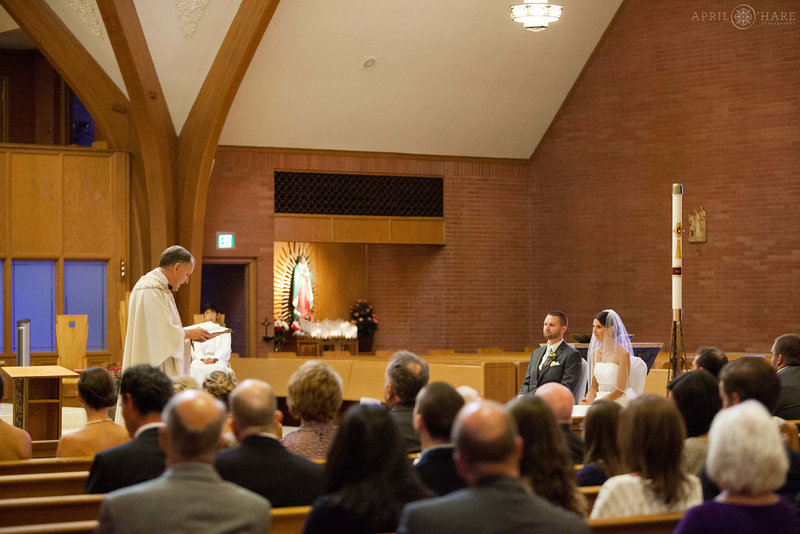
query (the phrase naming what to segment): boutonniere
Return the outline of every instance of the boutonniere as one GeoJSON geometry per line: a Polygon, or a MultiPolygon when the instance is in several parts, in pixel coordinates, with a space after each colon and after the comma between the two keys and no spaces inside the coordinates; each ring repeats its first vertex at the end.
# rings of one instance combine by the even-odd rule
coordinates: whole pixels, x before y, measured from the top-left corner
{"type": "Polygon", "coordinates": [[[548,359],[550,362],[554,362],[557,358],[557,356],[555,352],[553,352],[548,355],[548,359]]]}

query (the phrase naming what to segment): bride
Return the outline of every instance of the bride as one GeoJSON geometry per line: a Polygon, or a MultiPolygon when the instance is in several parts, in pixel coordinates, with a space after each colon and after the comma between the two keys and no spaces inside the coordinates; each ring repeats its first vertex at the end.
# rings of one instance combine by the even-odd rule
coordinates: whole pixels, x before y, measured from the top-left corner
{"type": "Polygon", "coordinates": [[[579,403],[583,405],[588,405],[599,399],[612,400],[624,404],[626,400],[626,388],[630,371],[630,360],[633,353],[630,339],[623,323],[615,311],[608,309],[597,314],[593,320],[592,335],[588,353],[588,357],[593,373],[590,387],[585,397],[579,403]]]}

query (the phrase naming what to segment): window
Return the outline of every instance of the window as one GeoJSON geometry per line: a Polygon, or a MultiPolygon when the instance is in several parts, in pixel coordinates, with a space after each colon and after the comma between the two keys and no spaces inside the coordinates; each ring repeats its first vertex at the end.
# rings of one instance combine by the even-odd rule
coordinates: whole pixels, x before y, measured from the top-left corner
{"type": "Polygon", "coordinates": [[[106,294],[106,281],[107,263],[103,261],[64,261],[64,315],[88,315],[88,328],[87,351],[107,350],[106,332],[107,315],[106,294]]]}
{"type": "MultiPolygon", "coordinates": [[[[31,320],[31,333],[30,348],[31,352],[52,352],[56,351],[55,332],[55,261],[38,261],[16,260],[12,262],[12,324],[15,333],[17,320],[26,318],[31,320]]],[[[16,351],[16,334],[12,338],[12,352],[16,351]]]]}

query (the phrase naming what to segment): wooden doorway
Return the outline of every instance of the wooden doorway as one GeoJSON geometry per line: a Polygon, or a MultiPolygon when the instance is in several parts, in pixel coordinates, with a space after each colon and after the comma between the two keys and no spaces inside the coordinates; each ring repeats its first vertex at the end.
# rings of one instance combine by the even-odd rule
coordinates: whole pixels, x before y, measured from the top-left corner
{"type": "MultiPolygon", "coordinates": [[[[257,330],[255,323],[255,259],[221,259],[207,258],[203,260],[202,270],[201,303],[212,302],[216,303],[225,315],[225,324],[233,331],[231,344],[232,352],[244,357],[255,355],[257,330]]],[[[192,312],[199,313],[199,309],[192,312]]]]}

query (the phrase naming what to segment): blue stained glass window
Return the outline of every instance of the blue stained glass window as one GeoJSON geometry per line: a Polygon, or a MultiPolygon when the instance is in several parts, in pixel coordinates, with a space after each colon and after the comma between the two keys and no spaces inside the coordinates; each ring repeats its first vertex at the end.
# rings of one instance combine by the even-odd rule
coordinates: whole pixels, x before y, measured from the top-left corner
{"type": "Polygon", "coordinates": [[[30,346],[31,352],[52,352],[56,351],[55,330],[55,261],[40,261],[14,260],[12,264],[12,323],[15,333],[12,337],[12,352],[16,352],[16,321],[27,318],[31,320],[31,335],[30,346]]]}
{"type": "Polygon", "coordinates": [[[88,315],[88,329],[87,350],[106,350],[107,346],[106,335],[107,311],[106,298],[106,279],[107,263],[103,261],[64,261],[64,314],[69,315],[88,315]]]}

